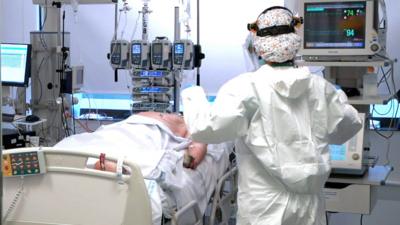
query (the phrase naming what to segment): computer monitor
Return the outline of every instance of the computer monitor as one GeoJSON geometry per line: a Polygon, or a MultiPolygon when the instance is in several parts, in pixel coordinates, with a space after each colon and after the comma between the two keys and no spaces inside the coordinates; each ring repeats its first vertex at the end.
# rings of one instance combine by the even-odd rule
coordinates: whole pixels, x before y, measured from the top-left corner
{"type": "Polygon", "coordinates": [[[1,62],[1,80],[3,86],[11,86],[24,87],[28,86],[28,81],[30,74],[31,68],[30,70],[31,64],[31,44],[8,44],[4,43],[0,44],[1,62]]]}
{"type": "Polygon", "coordinates": [[[376,54],[381,50],[381,46],[379,42],[378,28],[378,24],[376,24],[379,4],[376,0],[318,0],[300,0],[299,13],[304,19],[304,25],[298,30],[303,42],[299,54],[308,59],[318,59],[327,56],[370,56],[376,54]]]}

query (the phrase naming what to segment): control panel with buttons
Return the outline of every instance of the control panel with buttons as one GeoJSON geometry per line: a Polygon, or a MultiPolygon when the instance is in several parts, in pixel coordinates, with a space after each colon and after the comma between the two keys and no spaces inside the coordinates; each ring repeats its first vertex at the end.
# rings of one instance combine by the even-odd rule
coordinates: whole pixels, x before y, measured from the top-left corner
{"type": "Polygon", "coordinates": [[[3,176],[6,177],[18,176],[35,175],[42,174],[46,172],[44,156],[42,151],[29,151],[23,152],[19,151],[14,153],[8,153],[4,152],[3,157],[3,176]]]}

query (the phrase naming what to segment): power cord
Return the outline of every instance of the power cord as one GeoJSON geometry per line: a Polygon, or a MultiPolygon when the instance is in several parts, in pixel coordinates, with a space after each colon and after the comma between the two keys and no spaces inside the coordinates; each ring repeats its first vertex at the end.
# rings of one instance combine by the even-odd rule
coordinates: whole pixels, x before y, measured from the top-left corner
{"type": "Polygon", "coordinates": [[[17,192],[14,197],[13,202],[12,200],[11,204],[7,210],[2,220],[2,224],[5,224],[8,217],[10,213],[14,210],[17,205],[18,201],[23,193],[24,187],[24,178],[25,177],[21,176],[21,180],[19,188],[17,192]]]}

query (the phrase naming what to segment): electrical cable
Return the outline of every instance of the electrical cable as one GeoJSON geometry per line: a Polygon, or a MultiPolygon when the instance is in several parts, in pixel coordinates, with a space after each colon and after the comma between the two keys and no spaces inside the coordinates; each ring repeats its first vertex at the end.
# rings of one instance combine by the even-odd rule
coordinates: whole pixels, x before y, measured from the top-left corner
{"type": "Polygon", "coordinates": [[[388,73],[390,73],[392,69],[390,69],[386,72],[384,72],[383,67],[381,67],[382,77],[378,83],[378,88],[381,85],[384,80],[385,82],[390,94],[392,93],[390,87],[388,83],[388,79],[390,78],[391,74],[389,76],[388,73]]]}
{"type": "Polygon", "coordinates": [[[386,158],[385,159],[386,162],[385,162],[384,166],[387,166],[391,164],[390,162],[389,155],[390,157],[390,152],[391,142],[389,138],[388,140],[387,147],[385,155],[386,158]]]}
{"type": "Polygon", "coordinates": [[[22,195],[23,194],[24,186],[24,178],[25,177],[21,176],[21,180],[19,188],[12,201],[4,216],[2,220],[2,224],[5,224],[8,217],[10,213],[14,210],[17,205],[18,201],[22,195]]]}
{"type": "Polygon", "coordinates": [[[377,110],[376,109],[376,104],[372,105],[373,114],[374,113],[375,113],[380,116],[384,116],[388,115],[394,106],[394,102],[392,101],[390,101],[389,109],[387,109],[387,112],[383,113],[382,113],[377,110]]]}
{"type": "Polygon", "coordinates": [[[360,219],[360,225],[363,225],[363,214],[361,214],[360,219]]]}
{"type": "Polygon", "coordinates": [[[50,57],[50,55],[46,56],[48,57],[43,57],[41,63],[40,63],[38,68],[37,71],[37,76],[40,87],[40,92],[38,100],[38,103],[40,103],[42,97],[43,91],[43,85],[40,78],[40,72],[42,68],[42,66],[44,62],[44,60],[46,60],[45,63],[47,63],[50,57]]]}
{"type": "Polygon", "coordinates": [[[371,123],[374,131],[380,136],[385,139],[389,139],[394,135],[394,131],[391,131],[391,134],[387,136],[386,136],[379,131],[377,127],[376,127],[374,123],[371,123]]]}

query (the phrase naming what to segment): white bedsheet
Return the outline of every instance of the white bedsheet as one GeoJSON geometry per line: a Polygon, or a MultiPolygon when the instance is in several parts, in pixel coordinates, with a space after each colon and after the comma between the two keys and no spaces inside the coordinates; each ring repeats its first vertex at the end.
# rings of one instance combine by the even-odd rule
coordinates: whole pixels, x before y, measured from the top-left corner
{"type": "Polygon", "coordinates": [[[123,157],[135,163],[141,168],[151,200],[153,220],[154,225],[160,224],[162,212],[167,216],[171,215],[174,209],[179,209],[191,201],[196,200],[199,204],[201,212],[204,213],[208,201],[214,189],[218,178],[222,176],[228,166],[229,162],[228,158],[229,152],[232,148],[232,144],[209,145],[206,157],[196,170],[185,169],[182,165],[184,150],[190,142],[190,140],[175,136],[168,128],[158,121],[153,119],[141,116],[135,115],[123,121],[109,125],[102,126],[93,133],[86,133],[72,136],[65,139],[58,143],[55,147],[62,149],[79,150],[83,150],[98,153],[104,153],[118,157],[123,157]]]}

